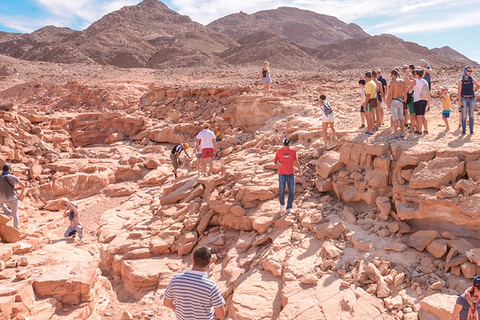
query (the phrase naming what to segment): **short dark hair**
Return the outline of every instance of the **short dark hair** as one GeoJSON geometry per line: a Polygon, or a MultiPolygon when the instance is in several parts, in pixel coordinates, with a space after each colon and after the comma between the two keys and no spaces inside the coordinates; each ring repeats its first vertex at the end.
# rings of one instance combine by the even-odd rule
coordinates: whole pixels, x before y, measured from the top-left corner
{"type": "Polygon", "coordinates": [[[398,77],[398,71],[396,70],[392,70],[391,73],[391,75],[393,75],[398,77]]]}
{"type": "Polygon", "coordinates": [[[366,72],[365,75],[365,77],[372,78],[372,76],[371,72],[366,72]]]}
{"type": "Polygon", "coordinates": [[[208,266],[211,260],[211,252],[207,247],[203,246],[202,246],[198,248],[197,248],[194,253],[193,255],[194,259],[194,264],[199,267],[204,268],[208,266]]]}
{"type": "Polygon", "coordinates": [[[12,169],[10,165],[6,164],[4,166],[3,164],[3,169],[1,170],[5,172],[7,171],[11,171],[12,169]]]}
{"type": "Polygon", "coordinates": [[[420,69],[416,69],[414,74],[419,75],[417,76],[422,77],[424,72],[424,71],[420,69]]]}
{"type": "Polygon", "coordinates": [[[376,76],[377,75],[376,71],[373,71],[371,72],[372,76],[376,76]]]}
{"type": "Polygon", "coordinates": [[[361,79],[357,82],[360,84],[365,85],[366,83],[367,82],[363,79],[361,79]]]}
{"type": "Polygon", "coordinates": [[[412,64],[413,65],[409,65],[409,68],[413,70],[415,69],[415,66],[412,64]]]}
{"type": "Polygon", "coordinates": [[[327,99],[326,98],[326,97],[323,93],[321,96],[320,94],[320,99],[323,100],[327,99]]]}

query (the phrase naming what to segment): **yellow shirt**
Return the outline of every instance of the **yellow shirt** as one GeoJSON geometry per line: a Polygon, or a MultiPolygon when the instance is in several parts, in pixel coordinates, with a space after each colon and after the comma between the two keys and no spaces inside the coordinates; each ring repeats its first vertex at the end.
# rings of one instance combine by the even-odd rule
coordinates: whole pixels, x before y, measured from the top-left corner
{"type": "Polygon", "coordinates": [[[369,93],[370,95],[370,99],[376,98],[377,96],[377,91],[375,82],[372,80],[370,80],[370,81],[366,83],[365,90],[365,98],[369,93]]]}
{"type": "Polygon", "coordinates": [[[443,96],[443,103],[444,107],[443,109],[444,111],[448,111],[451,110],[451,102],[450,97],[448,93],[445,93],[443,96]]]}
{"type": "Polygon", "coordinates": [[[221,131],[218,131],[216,134],[216,138],[221,139],[223,139],[223,135],[221,131]]]}

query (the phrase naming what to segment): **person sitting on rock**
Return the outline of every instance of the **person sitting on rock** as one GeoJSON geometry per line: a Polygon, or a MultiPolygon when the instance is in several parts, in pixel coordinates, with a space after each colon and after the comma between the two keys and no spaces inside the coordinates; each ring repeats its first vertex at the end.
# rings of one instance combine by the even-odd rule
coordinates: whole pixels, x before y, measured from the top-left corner
{"type": "Polygon", "coordinates": [[[19,201],[23,201],[25,194],[25,184],[21,182],[19,178],[13,175],[12,174],[12,169],[10,165],[4,165],[2,174],[0,178],[0,202],[2,206],[4,214],[8,215],[11,214],[13,218],[13,224],[15,229],[20,230],[19,226],[18,205],[19,201]],[[17,184],[21,187],[21,191],[20,195],[18,195],[15,188],[17,184]]]}
{"type": "Polygon", "coordinates": [[[174,174],[176,180],[177,178],[177,170],[178,168],[181,164],[182,163],[179,157],[182,151],[185,151],[186,156],[191,160],[191,158],[188,153],[187,150],[189,148],[189,144],[187,143],[181,143],[183,144],[178,144],[176,145],[172,148],[170,156],[174,170],[172,171],[174,174]]]}
{"type": "Polygon", "coordinates": [[[222,141],[223,137],[223,135],[221,131],[220,130],[219,126],[217,126],[215,127],[216,133],[216,141],[218,142],[222,141]]]}
{"type": "Polygon", "coordinates": [[[83,242],[83,227],[80,221],[79,217],[78,206],[76,203],[70,202],[66,202],[65,204],[65,208],[63,216],[64,218],[68,217],[70,224],[64,234],[64,237],[71,237],[75,238],[75,234],[78,234],[79,240],[78,240],[80,243],[83,242]]]}

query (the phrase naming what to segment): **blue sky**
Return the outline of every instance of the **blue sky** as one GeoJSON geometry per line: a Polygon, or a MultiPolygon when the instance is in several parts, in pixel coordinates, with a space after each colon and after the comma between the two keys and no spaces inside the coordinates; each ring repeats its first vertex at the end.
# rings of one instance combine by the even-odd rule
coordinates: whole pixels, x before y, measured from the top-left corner
{"type": "MultiPolygon", "coordinates": [[[[367,0],[363,1],[353,0],[229,0],[171,0],[163,2],[172,9],[182,14],[190,16],[194,20],[204,24],[229,14],[243,11],[250,14],[261,10],[274,9],[281,6],[292,6],[334,16],[347,23],[356,23],[371,35],[386,33],[393,34],[407,41],[412,41],[430,48],[449,46],[470,58],[480,63],[480,0],[367,0]]],[[[47,25],[54,25],[60,27],[69,27],[76,30],[82,30],[106,14],[127,5],[136,5],[140,0],[0,0],[0,31],[15,32],[30,32],[47,25]]]]}

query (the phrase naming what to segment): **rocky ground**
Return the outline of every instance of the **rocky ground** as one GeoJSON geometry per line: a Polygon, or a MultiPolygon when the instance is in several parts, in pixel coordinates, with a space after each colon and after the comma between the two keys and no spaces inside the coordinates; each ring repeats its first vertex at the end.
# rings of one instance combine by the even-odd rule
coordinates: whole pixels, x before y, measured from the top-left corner
{"type": "Polygon", "coordinates": [[[211,70],[180,69],[174,70],[122,69],[21,62],[0,56],[1,97],[0,162],[12,163],[17,176],[27,183],[28,192],[21,209],[21,240],[10,238],[10,222],[0,221],[4,234],[0,252],[0,319],[174,319],[174,314],[162,306],[163,293],[171,277],[189,267],[189,254],[198,244],[212,247],[216,260],[209,274],[221,286],[230,319],[448,319],[457,295],[465,289],[479,271],[478,200],[480,177],[478,135],[460,135],[456,109],[452,113],[450,133],[443,133],[439,87],[444,84],[451,86],[452,98],[456,98],[454,85],[460,70],[442,69],[434,75],[428,135],[418,137],[409,131],[404,140],[391,141],[388,122],[371,138],[359,131],[357,84],[363,70],[317,74],[274,70],[273,97],[262,99],[255,69],[211,70]],[[199,177],[193,162],[181,168],[178,180],[171,173],[169,151],[173,144],[186,141],[192,144],[203,120],[220,126],[226,138],[220,144],[213,177],[199,177]],[[286,135],[299,154],[302,170],[296,181],[295,213],[287,214],[278,211],[278,185],[272,157],[286,135]],[[321,138],[320,111],[310,103],[321,93],[325,93],[335,110],[338,139],[324,148],[321,138]],[[85,231],[83,245],[62,237],[68,223],[62,219],[63,197],[78,202],[85,231]]]}

